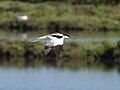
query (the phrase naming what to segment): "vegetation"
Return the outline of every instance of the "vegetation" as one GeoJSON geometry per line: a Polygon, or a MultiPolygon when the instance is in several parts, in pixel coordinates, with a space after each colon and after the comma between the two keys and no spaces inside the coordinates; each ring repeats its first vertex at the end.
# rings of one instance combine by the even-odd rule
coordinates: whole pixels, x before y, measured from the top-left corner
{"type": "Polygon", "coordinates": [[[9,0],[12,1],[20,1],[25,2],[38,3],[51,1],[56,2],[54,1],[58,2],[56,1],[61,2],[66,2],[69,3],[67,2],[71,3],[82,4],[96,4],[94,5],[99,4],[119,4],[120,2],[119,0],[9,0]]]}
{"type": "MultiPolygon", "coordinates": [[[[69,62],[73,61],[77,63],[78,62],[82,60],[84,60],[89,63],[97,63],[95,62],[103,63],[107,65],[115,65],[120,63],[120,42],[116,43],[107,42],[95,43],[90,42],[88,43],[70,43],[65,45],[63,49],[63,51],[60,57],[61,60],[62,58],[62,61],[69,61],[69,62]]],[[[44,58],[42,49],[44,48],[42,43],[36,43],[30,44],[24,41],[18,42],[20,41],[16,42],[4,41],[0,41],[0,55],[1,59],[4,58],[25,58],[27,60],[36,60],[34,59],[43,60],[44,58]]]]}
{"type": "MultiPolygon", "coordinates": [[[[93,32],[97,31],[104,32],[111,31],[116,32],[120,30],[120,15],[119,10],[120,6],[118,5],[113,6],[105,5],[101,4],[103,5],[94,6],[96,5],[82,5],[80,4],[74,5],[70,3],[56,2],[52,2],[34,3],[25,3],[23,2],[28,0],[21,0],[22,2],[19,2],[19,0],[11,1],[6,1],[2,0],[4,1],[0,1],[0,29],[3,30],[8,30],[15,31],[13,30],[22,31],[34,31],[36,30],[41,31],[44,29],[50,31],[48,32],[63,31],[69,32],[76,31],[93,31],[93,32]],[[16,17],[20,15],[27,15],[29,18],[30,19],[26,22],[18,22],[16,21],[16,17]]],[[[32,2],[33,1],[41,1],[39,2],[46,1],[44,0],[29,0],[28,1],[32,2]]],[[[65,2],[67,2],[67,0],[62,0],[65,2]]],[[[71,0],[71,2],[74,1],[76,0],[71,0]]],[[[87,1],[85,0],[79,0],[82,1],[87,1]]],[[[49,1],[49,0],[45,0],[47,1],[49,1]]]]}
{"type": "Polygon", "coordinates": [[[53,66],[64,67],[74,69],[76,70],[77,69],[89,67],[90,68],[95,67],[99,68],[100,67],[108,69],[116,67],[119,69],[120,67],[120,42],[114,43],[109,42],[105,42],[91,43],[93,42],[85,43],[78,43],[74,42],[72,43],[68,43],[64,45],[63,51],[60,56],[56,61],[48,61],[46,62],[45,58],[44,60],[43,51],[43,44],[39,42],[37,43],[30,44],[25,41],[21,41],[13,42],[1,40],[0,43],[0,64],[6,67],[12,66],[23,67],[31,66],[34,67],[39,67],[44,65],[51,66],[51,65],[53,66]]]}

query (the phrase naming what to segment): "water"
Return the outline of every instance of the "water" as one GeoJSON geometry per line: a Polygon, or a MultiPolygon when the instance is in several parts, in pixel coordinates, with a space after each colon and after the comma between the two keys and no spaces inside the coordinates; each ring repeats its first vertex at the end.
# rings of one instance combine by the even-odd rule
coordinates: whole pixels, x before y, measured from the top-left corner
{"type": "Polygon", "coordinates": [[[0,67],[0,90],[120,90],[120,77],[119,73],[115,70],[107,71],[95,70],[91,70],[87,69],[79,70],[75,71],[70,69],[64,69],[52,67],[47,68],[49,67],[34,68],[30,67],[26,68],[15,68],[17,67],[6,68],[0,67]]]}
{"type": "MultiPolygon", "coordinates": [[[[75,37],[71,38],[68,40],[65,41],[68,42],[100,42],[107,41],[116,42],[120,41],[120,37],[106,37],[108,38],[104,37],[82,37],[84,38],[80,37],[76,37],[74,38],[75,37]]],[[[28,35],[24,33],[25,34],[20,34],[8,35],[0,34],[0,40],[3,39],[13,41],[25,40],[29,41],[34,39],[37,37],[33,36],[28,36],[28,35]]]]}

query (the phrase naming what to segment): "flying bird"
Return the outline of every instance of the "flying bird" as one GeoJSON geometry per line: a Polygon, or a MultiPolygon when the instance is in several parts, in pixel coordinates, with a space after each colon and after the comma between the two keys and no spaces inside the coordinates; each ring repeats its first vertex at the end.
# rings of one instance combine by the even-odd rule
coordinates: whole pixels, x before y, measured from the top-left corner
{"type": "Polygon", "coordinates": [[[28,42],[34,42],[41,41],[45,41],[44,55],[47,56],[54,57],[55,55],[55,57],[60,55],[64,42],[65,39],[69,39],[70,37],[67,35],[59,33],[52,33],[54,34],[49,34],[38,38],[34,40],[28,42]]]}

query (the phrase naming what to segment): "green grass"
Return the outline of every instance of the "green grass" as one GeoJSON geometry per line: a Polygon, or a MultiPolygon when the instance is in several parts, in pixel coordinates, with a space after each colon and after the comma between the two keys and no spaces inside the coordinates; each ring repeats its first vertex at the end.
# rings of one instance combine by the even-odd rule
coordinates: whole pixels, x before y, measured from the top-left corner
{"type": "MultiPolygon", "coordinates": [[[[86,56],[89,51],[93,54],[97,55],[98,56],[103,54],[107,51],[106,50],[117,47],[117,43],[115,42],[109,42],[103,41],[105,42],[99,42],[97,43],[93,42],[77,43],[66,43],[64,46],[62,56],[66,55],[70,55],[68,56],[75,58],[88,57],[86,56]]],[[[2,40],[0,43],[0,46],[3,52],[4,54],[4,52],[8,52],[11,53],[13,49],[14,52],[11,54],[16,54],[17,52],[18,56],[20,53],[20,56],[25,54],[27,51],[31,51],[34,54],[41,54],[42,51],[44,47],[43,48],[43,44],[38,42],[39,43],[31,43],[31,44],[24,41],[20,41],[14,42],[6,41],[2,40]]]]}
{"type": "Polygon", "coordinates": [[[47,24],[52,21],[56,22],[60,21],[63,22],[63,26],[66,23],[68,23],[69,28],[71,26],[76,27],[80,27],[86,30],[90,30],[94,31],[95,30],[99,30],[104,29],[104,27],[111,31],[111,30],[115,30],[119,31],[120,29],[120,15],[119,10],[120,6],[107,6],[101,5],[97,7],[96,7],[92,5],[74,5],[74,6],[68,3],[56,3],[52,2],[40,3],[32,4],[34,3],[25,3],[17,1],[11,2],[13,1],[0,1],[0,10],[1,8],[0,17],[0,23],[2,23],[8,20],[15,20],[15,17],[19,15],[28,15],[31,19],[35,19],[38,24],[41,24],[42,22],[43,27],[47,27],[47,24]]]}
{"type": "MultiPolygon", "coordinates": [[[[91,43],[93,42],[81,43],[67,43],[63,46],[63,50],[59,58],[56,62],[56,64],[58,64],[58,67],[61,62],[65,67],[76,69],[79,69],[79,67],[84,67],[100,65],[104,66],[114,67],[118,66],[119,68],[120,62],[119,60],[120,56],[120,42],[109,42],[103,41],[105,42],[91,43]]],[[[46,64],[43,62],[44,60],[43,52],[44,46],[42,43],[38,42],[39,43],[30,43],[32,44],[25,42],[27,41],[20,41],[14,42],[6,41],[2,40],[1,42],[0,40],[0,57],[2,61],[3,59],[3,63],[7,66],[7,62],[12,64],[13,65],[23,67],[25,63],[26,64],[28,65],[29,64],[34,66],[36,67],[46,64]],[[8,60],[6,59],[10,59],[10,61],[8,60]],[[10,62],[11,60],[12,62],[12,63],[10,62]],[[21,60],[23,61],[20,61],[21,60]]],[[[50,62],[46,62],[46,63],[48,66],[50,62]]],[[[51,63],[52,65],[52,62],[51,63]]]]}

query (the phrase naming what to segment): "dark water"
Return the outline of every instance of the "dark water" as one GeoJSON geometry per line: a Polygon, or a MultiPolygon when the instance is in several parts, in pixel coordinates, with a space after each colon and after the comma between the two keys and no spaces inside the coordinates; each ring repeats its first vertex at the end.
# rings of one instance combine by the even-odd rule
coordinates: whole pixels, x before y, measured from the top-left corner
{"type": "Polygon", "coordinates": [[[120,90],[120,75],[116,70],[104,71],[97,69],[87,69],[74,70],[67,68],[49,67],[43,67],[35,68],[31,67],[23,68],[11,67],[7,68],[3,67],[0,67],[0,90],[120,90]]]}

